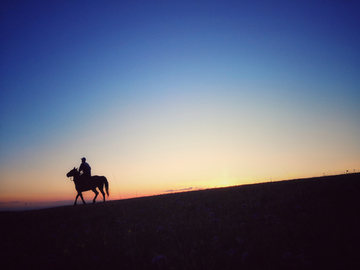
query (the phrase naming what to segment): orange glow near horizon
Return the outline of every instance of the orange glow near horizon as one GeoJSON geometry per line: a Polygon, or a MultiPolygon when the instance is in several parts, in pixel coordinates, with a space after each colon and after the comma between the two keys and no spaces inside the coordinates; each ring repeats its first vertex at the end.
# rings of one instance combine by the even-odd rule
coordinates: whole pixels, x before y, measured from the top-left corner
{"type": "MultiPolygon", "coordinates": [[[[109,179],[109,187],[110,196],[106,197],[106,201],[120,200],[140,197],[144,197],[172,193],[191,191],[204,189],[225,187],[265,182],[287,180],[301,178],[321,176],[322,175],[317,175],[297,177],[297,174],[289,174],[287,178],[286,177],[278,179],[275,178],[263,179],[242,178],[228,177],[227,172],[225,170],[222,176],[212,180],[181,182],[173,184],[171,189],[167,184],[139,185],[134,184],[124,187],[122,183],[118,183],[119,180],[109,179]]],[[[35,208],[41,208],[65,205],[72,205],[75,199],[76,191],[73,183],[68,179],[68,181],[66,190],[58,191],[59,192],[53,191],[46,193],[39,193],[34,190],[23,191],[21,192],[5,194],[2,193],[0,197],[0,211],[7,210],[15,210],[19,209],[23,210],[35,208]]],[[[83,193],[84,198],[87,203],[91,203],[94,197],[94,193],[91,191],[87,191],[83,193]]],[[[102,202],[102,196],[100,192],[96,202],[102,202]]],[[[339,174],[346,173],[346,171],[334,171],[334,174],[339,174]]],[[[78,200],[78,204],[82,204],[80,197],[78,200]]],[[[349,174],[356,170],[350,170],[349,174]]]]}

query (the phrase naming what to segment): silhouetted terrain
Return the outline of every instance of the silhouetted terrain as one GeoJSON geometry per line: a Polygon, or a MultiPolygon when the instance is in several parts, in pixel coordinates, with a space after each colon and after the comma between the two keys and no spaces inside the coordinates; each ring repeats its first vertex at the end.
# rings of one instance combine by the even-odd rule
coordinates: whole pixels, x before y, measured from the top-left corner
{"type": "Polygon", "coordinates": [[[188,269],[360,269],[360,263],[358,257],[360,253],[360,202],[359,197],[360,173],[343,175],[258,184],[163,195],[109,202],[21,212],[0,212],[0,261],[2,266],[8,265],[10,269],[188,269]]]}

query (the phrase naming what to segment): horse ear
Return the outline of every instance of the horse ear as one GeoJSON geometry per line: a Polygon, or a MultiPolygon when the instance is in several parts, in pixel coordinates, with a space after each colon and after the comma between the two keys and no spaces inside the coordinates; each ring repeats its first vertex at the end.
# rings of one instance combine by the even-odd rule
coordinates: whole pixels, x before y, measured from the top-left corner
{"type": "Polygon", "coordinates": [[[76,169],[75,166],[74,169],[76,169]]]}

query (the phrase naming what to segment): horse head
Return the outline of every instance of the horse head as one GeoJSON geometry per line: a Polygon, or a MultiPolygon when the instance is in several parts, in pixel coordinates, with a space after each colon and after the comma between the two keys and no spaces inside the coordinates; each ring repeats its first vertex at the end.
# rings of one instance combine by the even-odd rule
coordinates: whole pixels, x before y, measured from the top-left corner
{"type": "Polygon", "coordinates": [[[74,167],[71,171],[68,172],[66,176],[69,177],[73,176],[74,177],[79,176],[79,174],[78,170],[74,167]]]}

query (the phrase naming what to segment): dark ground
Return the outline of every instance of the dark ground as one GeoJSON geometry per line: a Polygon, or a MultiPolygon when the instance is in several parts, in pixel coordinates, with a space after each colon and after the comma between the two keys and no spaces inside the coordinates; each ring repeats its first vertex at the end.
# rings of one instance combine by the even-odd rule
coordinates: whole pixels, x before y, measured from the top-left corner
{"type": "Polygon", "coordinates": [[[8,265],[5,269],[191,269],[360,269],[360,202],[359,197],[360,173],[231,187],[132,199],[92,204],[19,212],[0,212],[0,266],[8,265]]]}

